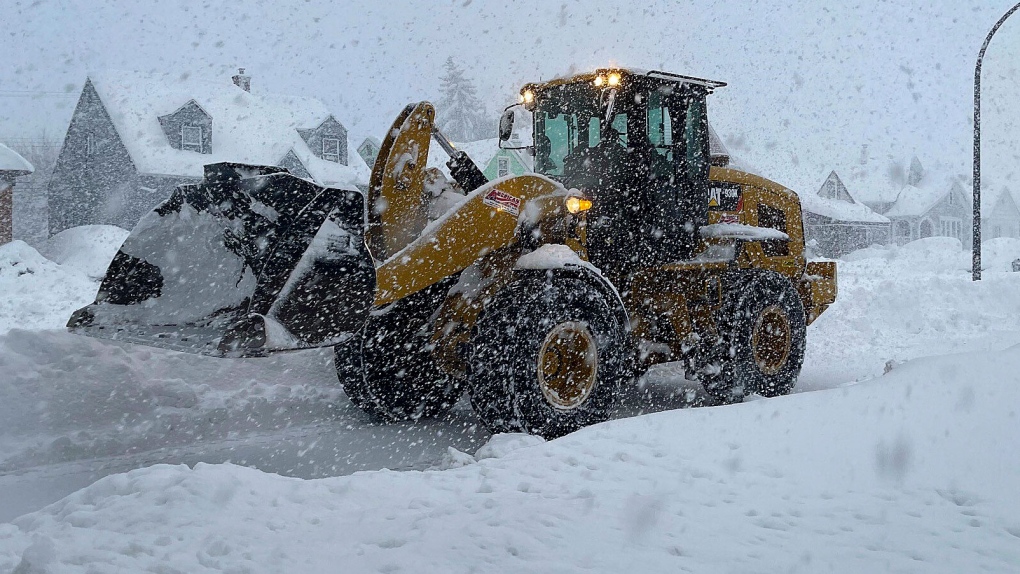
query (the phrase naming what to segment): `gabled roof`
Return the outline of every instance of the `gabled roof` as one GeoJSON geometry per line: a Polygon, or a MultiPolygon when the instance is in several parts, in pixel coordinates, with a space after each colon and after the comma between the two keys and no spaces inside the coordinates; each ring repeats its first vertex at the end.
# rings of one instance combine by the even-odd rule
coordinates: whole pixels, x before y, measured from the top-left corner
{"type": "Polygon", "coordinates": [[[801,198],[802,210],[829,218],[835,221],[844,222],[889,223],[889,218],[877,213],[862,203],[850,203],[845,201],[826,198],[815,194],[806,193],[797,195],[801,198]]]}
{"type": "MultiPolygon", "coordinates": [[[[1012,207],[1014,213],[1008,215],[1015,216],[1020,215],[1020,203],[1017,202],[1011,190],[1006,186],[999,186],[995,187],[982,185],[981,203],[982,207],[982,217],[984,218],[997,216],[996,209],[1001,205],[1012,207]]],[[[968,190],[968,199],[970,199],[970,191],[968,190]]]]}
{"type": "Polygon", "coordinates": [[[819,188],[817,195],[823,198],[844,201],[852,204],[857,202],[854,197],[838,175],[834,169],[819,188]],[[823,193],[830,187],[834,187],[837,197],[831,198],[827,198],[823,193]],[[838,196],[843,195],[847,198],[844,200],[838,196]]]}
{"type": "Polygon", "coordinates": [[[107,70],[90,74],[89,81],[101,99],[136,167],[142,173],[202,177],[204,164],[226,161],[273,165],[292,150],[319,184],[350,187],[355,183],[368,181],[368,169],[358,154],[349,154],[350,167],[323,160],[314,155],[297,130],[315,128],[332,115],[323,103],[315,98],[277,95],[253,95],[234,85],[229,78],[205,79],[186,74],[144,73],[107,70]],[[212,117],[212,154],[202,154],[172,148],[157,118],[173,112],[193,100],[212,117]]]}
{"type": "Polygon", "coordinates": [[[32,173],[35,169],[31,163],[24,159],[21,155],[0,143],[0,171],[9,172],[14,172],[18,175],[26,175],[32,173]]]}
{"type": "Polygon", "coordinates": [[[923,215],[931,209],[950,193],[952,186],[946,186],[941,189],[926,187],[922,188],[908,185],[902,188],[894,204],[885,214],[890,217],[914,217],[923,215]]]}
{"type": "Polygon", "coordinates": [[[710,122],[708,125],[710,154],[711,157],[724,157],[729,158],[730,154],[728,150],[710,122]]]}

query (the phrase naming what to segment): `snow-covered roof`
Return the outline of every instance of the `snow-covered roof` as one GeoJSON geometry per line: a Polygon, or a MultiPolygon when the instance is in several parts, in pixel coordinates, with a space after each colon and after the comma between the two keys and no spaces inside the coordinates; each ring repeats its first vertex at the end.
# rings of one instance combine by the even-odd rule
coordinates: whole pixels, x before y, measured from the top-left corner
{"type": "Polygon", "coordinates": [[[926,176],[924,180],[917,185],[907,185],[902,188],[896,198],[895,202],[884,215],[891,217],[913,217],[923,215],[954,190],[961,185],[959,179],[953,178],[938,178],[926,176]]]}
{"type": "Polygon", "coordinates": [[[886,213],[889,217],[903,217],[918,216],[927,212],[949,193],[950,189],[947,187],[941,190],[908,186],[902,188],[894,204],[886,213]]]}
{"type": "Polygon", "coordinates": [[[862,203],[850,203],[846,201],[826,198],[813,193],[799,194],[803,210],[812,213],[829,218],[836,221],[849,222],[886,223],[890,221],[887,217],[877,213],[862,203]]]}
{"type": "Polygon", "coordinates": [[[730,157],[730,153],[713,127],[710,122],[708,125],[710,154],[711,157],[730,157]]]}
{"type": "MultiPolygon", "coordinates": [[[[480,169],[484,170],[489,163],[499,151],[499,138],[491,138],[469,142],[453,143],[458,149],[466,152],[480,169]]],[[[441,147],[438,151],[442,152],[441,147]]]]}
{"type": "Polygon", "coordinates": [[[11,172],[15,172],[19,174],[28,174],[34,172],[35,168],[19,154],[1,143],[0,144],[0,171],[11,172]]]}
{"type": "MultiPolygon", "coordinates": [[[[484,171],[486,167],[499,151],[499,142],[498,138],[487,139],[461,143],[457,142],[452,142],[456,149],[466,152],[480,170],[484,171]]],[[[449,170],[446,164],[450,158],[440,146],[431,140],[428,155],[428,167],[438,167],[445,175],[450,176],[449,170]]]]}
{"type": "MultiPolygon", "coordinates": [[[[1005,214],[997,214],[996,209],[999,205],[999,203],[1007,198],[1013,202],[1014,206],[1020,207],[1020,202],[1016,201],[1016,196],[1008,186],[982,182],[981,202],[982,217],[993,217],[997,215],[1007,215],[1005,214]]],[[[972,189],[968,188],[964,190],[967,197],[968,203],[972,203],[972,189]]]]}
{"type": "MultiPolygon", "coordinates": [[[[316,98],[278,95],[251,94],[233,84],[229,78],[206,79],[187,74],[145,73],[107,70],[90,74],[89,79],[107,110],[137,169],[143,173],[181,175],[202,177],[204,164],[225,161],[276,165],[292,150],[315,180],[320,184],[348,186],[368,181],[369,169],[357,153],[348,153],[348,166],[318,158],[310,149],[297,130],[315,128],[333,114],[316,98]],[[203,154],[171,147],[157,118],[174,112],[192,99],[212,117],[212,154],[203,154]]],[[[348,150],[356,149],[348,141],[348,150]]]]}

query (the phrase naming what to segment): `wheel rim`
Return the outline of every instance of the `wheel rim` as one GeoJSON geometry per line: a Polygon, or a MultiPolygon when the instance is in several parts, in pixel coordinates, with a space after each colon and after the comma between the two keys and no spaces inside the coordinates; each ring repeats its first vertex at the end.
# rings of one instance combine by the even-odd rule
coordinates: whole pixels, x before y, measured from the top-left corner
{"type": "Polygon", "coordinates": [[[598,354],[596,342],[587,325],[577,322],[565,322],[559,324],[548,333],[540,348],[538,358],[538,382],[546,401],[555,408],[561,410],[572,410],[584,403],[594,388],[598,369],[598,354]]]}
{"type": "Polygon", "coordinates": [[[752,344],[755,361],[762,372],[769,375],[776,374],[785,366],[790,355],[792,343],[791,327],[789,318],[784,310],[778,306],[772,305],[764,309],[758,317],[752,337],[752,344]]]}

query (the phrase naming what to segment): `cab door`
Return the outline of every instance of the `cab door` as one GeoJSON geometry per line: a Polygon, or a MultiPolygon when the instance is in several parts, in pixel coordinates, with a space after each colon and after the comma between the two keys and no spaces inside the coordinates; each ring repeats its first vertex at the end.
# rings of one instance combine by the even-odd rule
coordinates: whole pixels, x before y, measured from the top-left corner
{"type": "Polygon", "coordinates": [[[658,264],[689,260],[698,246],[697,230],[708,219],[706,202],[709,161],[707,120],[705,112],[705,95],[693,92],[686,87],[656,86],[648,89],[645,132],[648,148],[648,175],[645,199],[647,214],[643,234],[649,248],[649,256],[658,264]]]}

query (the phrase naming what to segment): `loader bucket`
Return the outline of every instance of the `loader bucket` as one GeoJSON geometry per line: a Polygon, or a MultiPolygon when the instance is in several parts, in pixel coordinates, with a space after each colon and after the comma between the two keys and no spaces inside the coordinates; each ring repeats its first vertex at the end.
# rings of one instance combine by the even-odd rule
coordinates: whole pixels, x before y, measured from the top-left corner
{"type": "Polygon", "coordinates": [[[94,303],[76,311],[67,324],[70,330],[87,335],[215,356],[261,356],[276,351],[331,345],[344,341],[361,328],[373,303],[376,271],[364,240],[365,222],[365,198],[360,192],[323,187],[292,175],[282,168],[223,163],[206,165],[203,183],[178,187],[171,196],[138,223],[109,266],[94,303]]]}

